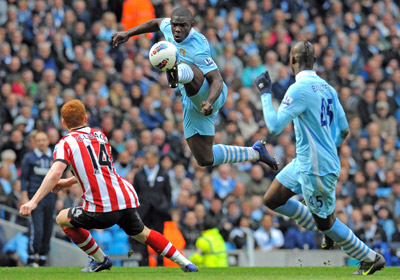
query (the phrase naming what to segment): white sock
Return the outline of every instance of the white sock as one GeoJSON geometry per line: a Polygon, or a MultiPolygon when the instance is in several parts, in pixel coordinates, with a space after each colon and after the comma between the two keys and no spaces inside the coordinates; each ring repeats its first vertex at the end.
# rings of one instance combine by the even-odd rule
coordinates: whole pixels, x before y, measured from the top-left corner
{"type": "Polygon", "coordinates": [[[370,262],[376,261],[375,260],[377,253],[375,251],[371,250],[370,251],[366,257],[367,258],[363,259],[363,261],[370,262]]]}
{"type": "Polygon", "coordinates": [[[103,262],[105,258],[105,254],[104,253],[101,249],[100,247],[93,255],[91,255],[95,261],[99,262],[103,262]]]}
{"type": "Polygon", "coordinates": [[[170,259],[176,263],[181,266],[185,266],[191,263],[190,261],[177,250],[176,251],[170,259]]]}
{"type": "Polygon", "coordinates": [[[177,65],[178,71],[178,82],[181,84],[185,84],[190,82],[193,80],[194,76],[193,70],[191,69],[190,65],[189,65],[185,63],[180,63],[182,64],[177,65]]]}
{"type": "Polygon", "coordinates": [[[259,160],[260,158],[260,156],[259,152],[255,150],[251,147],[247,147],[248,153],[248,160],[259,160]]]}

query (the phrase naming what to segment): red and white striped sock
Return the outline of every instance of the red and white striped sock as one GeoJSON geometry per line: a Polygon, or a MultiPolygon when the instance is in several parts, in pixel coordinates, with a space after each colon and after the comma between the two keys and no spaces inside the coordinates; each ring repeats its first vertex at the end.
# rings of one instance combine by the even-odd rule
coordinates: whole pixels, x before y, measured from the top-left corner
{"type": "Polygon", "coordinates": [[[153,249],[159,254],[166,257],[180,265],[184,265],[185,266],[191,262],[184,257],[174,246],[174,245],[161,234],[157,231],[151,230],[149,235],[145,243],[151,247],[153,249]]]}
{"type": "Polygon", "coordinates": [[[86,229],[80,228],[63,228],[64,233],[82,250],[87,254],[93,257],[96,261],[100,262],[104,262],[105,255],[103,251],[102,251],[91,235],[86,229]]]}

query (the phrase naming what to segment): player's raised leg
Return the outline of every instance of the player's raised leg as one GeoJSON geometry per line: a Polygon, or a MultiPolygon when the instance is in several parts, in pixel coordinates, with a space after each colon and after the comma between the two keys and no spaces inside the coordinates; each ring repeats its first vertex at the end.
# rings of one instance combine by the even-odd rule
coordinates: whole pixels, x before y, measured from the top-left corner
{"type": "Polygon", "coordinates": [[[201,71],[197,66],[180,63],[175,67],[176,69],[172,71],[167,71],[167,75],[171,75],[177,78],[177,82],[184,85],[186,96],[183,97],[184,119],[184,126],[185,136],[192,152],[199,165],[204,166],[213,166],[228,163],[235,163],[254,160],[263,162],[275,170],[279,167],[275,160],[266,149],[264,141],[258,141],[251,147],[232,146],[223,144],[213,145],[213,141],[215,132],[214,121],[215,116],[226,101],[227,87],[224,85],[220,96],[213,105],[213,113],[207,117],[201,113],[201,103],[207,98],[209,90],[209,84],[201,71]]]}
{"type": "Polygon", "coordinates": [[[113,264],[110,258],[104,254],[104,253],[88,231],[82,228],[77,228],[72,225],[68,217],[68,213],[73,214],[79,215],[79,212],[70,213],[70,211],[83,211],[78,208],[69,208],[61,211],[57,216],[56,221],[63,230],[66,235],[83,251],[90,257],[90,261],[87,267],[81,270],[81,272],[98,272],[105,269],[109,270],[113,264]]]}
{"type": "Polygon", "coordinates": [[[150,246],[153,249],[159,254],[168,258],[179,265],[181,269],[185,272],[197,272],[198,270],[197,266],[192,263],[175,248],[173,244],[157,231],[144,227],[143,231],[137,235],[131,236],[137,241],[150,246]]]}

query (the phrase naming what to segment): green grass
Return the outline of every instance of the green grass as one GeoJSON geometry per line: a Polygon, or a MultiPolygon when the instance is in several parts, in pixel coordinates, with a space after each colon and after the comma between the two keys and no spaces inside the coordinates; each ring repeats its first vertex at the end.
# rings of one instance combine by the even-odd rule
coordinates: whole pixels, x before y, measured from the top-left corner
{"type": "MultiPolygon", "coordinates": [[[[154,268],[142,267],[135,268],[121,267],[115,267],[108,271],[102,271],[98,273],[79,273],[80,268],[64,267],[34,268],[29,267],[17,268],[3,268],[0,268],[0,280],[7,280],[16,279],[20,280],[33,279],[43,280],[54,279],[58,280],[67,279],[94,279],[98,280],[115,279],[138,279],[142,280],[163,279],[220,279],[224,280],[235,279],[324,279],[359,279],[364,276],[353,276],[352,273],[358,268],[354,267],[286,267],[288,268],[264,267],[247,268],[241,267],[219,268],[203,268],[197,273],[183,273],[179,268],[166,268],[158,267],[154,268]]],[[[377,272],[371,276],[366,276],[369,279],[400,279],[400,268],[389,267],[377,272]]]]}

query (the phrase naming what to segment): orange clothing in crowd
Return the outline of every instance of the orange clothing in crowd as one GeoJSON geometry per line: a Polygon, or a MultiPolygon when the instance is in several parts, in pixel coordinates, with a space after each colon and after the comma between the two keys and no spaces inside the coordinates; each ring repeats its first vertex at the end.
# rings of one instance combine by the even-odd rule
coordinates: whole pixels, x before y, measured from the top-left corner
{"type": "MultiPolygon", "coordinates": [[[[123,4],[122,15],[121,22],[125,30],[127,30],[138,25],[147,21],[155,18],[155,10],[153,5],[150,0],[125,0],[123,4]]],[[[153,37],[153,33],[147,33],[146,36],[150,39],[153,37]]],[[[132,38],[136,39],[139,36],[133,36],[132,38]]]]}

